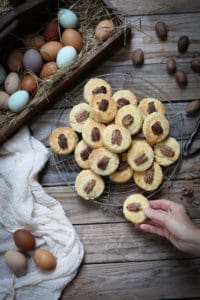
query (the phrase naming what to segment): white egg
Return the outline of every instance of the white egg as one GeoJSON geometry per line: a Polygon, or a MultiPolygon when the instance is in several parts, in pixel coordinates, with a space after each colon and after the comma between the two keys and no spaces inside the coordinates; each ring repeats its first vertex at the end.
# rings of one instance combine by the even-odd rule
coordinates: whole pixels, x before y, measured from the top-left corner
{"type": "Polygon", "coordinates": [[[8,102],[8,108],[13,112],[19,112],[24,109],[24,108],[29,101],[29,94],[28,92],[24,90],[21,90],[14,93],[9,97],[8,102]]]}
{"type": "Polygon", "coordinates": [[[74,62],[77,57],[77,52],[75,48],[71,46],[66,46],[62,48],[58,51],[56,63],[57,61],[58,68],[63,68],[69,66],[74,62]]]}
{"type": "Polygon", "coordinates": [[[18,90],[20,79],[19,80],[19,76],[16,72],[12,72],[8,74],[6,78],[4,83],[4,87],[6,91],[8,94],[12,94],[18,90]]]}
{"type": "Polygon", "coordinates": [[[5,258],[6,262],[11,269],[16,273],[24,273],[26,270],[27,261],[25,256],[20,252],[15,250],[8,250],[5,254],[5,258]]]}

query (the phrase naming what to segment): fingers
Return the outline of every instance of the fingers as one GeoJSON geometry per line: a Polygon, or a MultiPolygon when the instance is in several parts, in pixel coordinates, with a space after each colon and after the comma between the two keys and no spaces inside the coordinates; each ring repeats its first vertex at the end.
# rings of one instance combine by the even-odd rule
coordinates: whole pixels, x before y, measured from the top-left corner
{"type": "Polygon", "coordinates": [[[165,212],[161,210],[149,208],[145,208],[147,209],[144,209],[144,212],[146,216],[155,222],[159,223],[157,224],[162,224],[162,225],[166,224],[167,219],[166,218],[166,212],[165,212]]]}
{"type": "Polygon", "coordinates": [[[140,224],[139,227],[141,230],[146,232],[155,234],[161,236],[165,236],[164,233],[163,229],[160,227],[148,224],[144,223],[146,224],[140,224]]]}
{"type": "Polygon", "coordinates": [[[154,200],[150,201],[150,207],[155,209],[159,209],[166,210],[170,209],[171,206],[175,204],[175,203],[169,200],[163,199],[157,199],[159,200],[154,200]]]}

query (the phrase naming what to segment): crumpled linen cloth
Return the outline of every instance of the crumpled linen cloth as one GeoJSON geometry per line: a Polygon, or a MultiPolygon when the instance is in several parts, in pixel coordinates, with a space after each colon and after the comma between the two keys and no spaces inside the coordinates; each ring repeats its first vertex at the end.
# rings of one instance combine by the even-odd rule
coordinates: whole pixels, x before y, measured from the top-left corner
{"type": "Polygon", "coordinates": [[[59,202],[47,194],[39,183],[37,177],[48,159],[48,150],[43,144],[30,135],[28,127],[23,127],[17,134],[3,145],[0,149],[0,299],[8,300],[12,299],[29,300],[50,300],[58,299],[63,289],[75,276],[84,254],[83,247],[70,221],[66,216],[62,207],[59,202]],[[28,269],[26,274],[21,276],[16,275],[10,270],[5,261],[4,256],[5,252],[10,249],[17,249],[12,238],[12,233],[16,230],[21,228],[30,230],[36,238],[36,246],[51,251],[57,258],[57,266],[55,270],[50,272],[44,272],[38,269],[35,265],[32,256],[34,251],[28,251],[28,269]]]}

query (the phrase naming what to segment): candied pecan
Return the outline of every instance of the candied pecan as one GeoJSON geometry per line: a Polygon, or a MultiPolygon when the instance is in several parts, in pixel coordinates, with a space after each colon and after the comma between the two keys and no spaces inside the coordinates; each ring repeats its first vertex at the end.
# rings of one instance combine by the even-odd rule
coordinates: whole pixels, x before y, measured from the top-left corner
{"type": "Polygon", "coordinates": [[[92,129],[91,136],[91,138],[93,142],[96,142],[100,140],[100,132],[99,128],[95,127],[92,129]]]}
{"type": "Polygon", "coordinates": [[[132,115],[130,114],[128,114],[123,117],[122,122],[123,126],[127,127],[133,123],[134,121],[134,119],[132,115]]]}
{"type": "Polygon", "coordinates": [[[128,163],[125,161],[120,161],[119,165],[117,169],[118,172],[121,172],[125,170],[129,167],[128,163]]]}
{"type": "Polygon", "coordinates": [[[111,141],[111,142],[113,145],[116,144],[119,146],[121,145],[122,139],[122,135],[119,129],[115,129],[112,134],[111,141]]]}
{"type": "Polygon", "coordinates": [[[166,156],[168,157],[172,157],[176,154],[175,153],[172,148],[167,145],[161,145],[160,148],[161,153],[166,156]]]}
{"type": "Polygon", "coordinates": [[[99,110],[104,111],[106,111],[108,107],[109,103],[107,99],[102,99],[100,103],[99,104],[99,110]]]}
{"type": "Polygon", "coordinates": [[[159,135],[163,133],[163,129],[159,121],[156,121],[151,127],[152,130],[155,135],[159,135]]]}
{"type": "Polygon", "coordinates": [[[89,146],[87,147],[83,150],[81,151],[80,155],[82,160],[84,161],[88,159],[90,154],[92,151],[92,150],[89,146]]]}
{"type": "Polygon", "coordinates": [[[128,204],[126,208],[130,211],[137,212],[142,210],[141,204],[139,203],[132,203],[128,204]]]}
{"type": "Polygon", "coordinates": [[[145,153],[141,153],[143,154],[138,154],[134,160],[134,162],[137,164],[135,165],[139,165],[138,166],[142,164],[148,160],[148,158],[145,153]]]}
{"type": "Polygon", "coordinates": [[[75,115],[75,118],[78,123],[80,123],[86,120],[86,118],[87,120],[89,116],[89,112],[85,110],[86,111],[81,111],[81,112],[75,115]]]}
{"type": "Polygon", "coordinates": [[[106,170],[107,167],[110,159],[110,157],[105,156],[97,163],[97,167],[102,170],[106,170]]]}
{"type": "Polygon", "coordinates": [[[144,180],[147,184],[151,184],[153,182],[154,176],[155,171],[153,166],[151,167],[147,170],[145,172],[144,176],[144,180]]]}
{"type": "Polygon", "coordinates": [[[153,102],[149,102],[148,105],[147,112],[150,114],[154,112],[156,112],[156,108],[154,102],[152,101],[153,102]]]}
{"type": "Polygon", "coordinates": [[[122,97],[123,98],[119,98],[117,101],[117,104],[119,108],[120,108],[126,105],[130,104],[129,100],[126,99],[122,97]]]}
{"type": "Polygon", "coordinates": [[[58,137],[58,143],[61,149],[62,147],[63,150],[68,148],[68,144],[66,136],[64,134],[60,134],[58,137]]]}
{"type": "Polygon", "coordinates": [[[96,87],[92,92],[93,95],[101,93],[106,94],[107,92],[107,90],[105,86],[99,86],[101,87],[96,87]]]}
{"type": "Polygon", "coordinates": [[[88,181],[84,188],[84,191],[88,194],[92,191],[96,184],[96,180],[92,179],[89,181],[88,181]]]}

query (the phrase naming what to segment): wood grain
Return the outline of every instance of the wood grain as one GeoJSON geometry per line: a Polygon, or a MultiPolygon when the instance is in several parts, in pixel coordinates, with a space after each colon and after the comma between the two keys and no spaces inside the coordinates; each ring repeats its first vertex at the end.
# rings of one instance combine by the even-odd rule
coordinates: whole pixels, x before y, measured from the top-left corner
{"type": "Polygon", "coordinates": [[[123,0],[125,1],[119,0],[109,0],[110,4],[118,10],[123,12],[124,14],[129,15],[137,15],[158,14],[176,13],[191,12],[195,12],[200,11],[200,1],[198,0],[194,1],[190,0],[189,1],[185,0],[175,0],[177,1],[171,0],[168,1],[162,0],[151,1],[147,0],[123,0]]]}
{"type": "Polygon", "coordinates": [[[117,263],[103,264],[84,265],[81,267],[78,275],[72,283],[64,290],[64,295],[60,298],[63,300],[71,299],[76,300],[82,299],[87,300],[101,299],[112,300],[126,300],[131,299],[135,300],[162,299],[192,299],[192,297],[200,297],[200,291],[198,287],[200,286],[200,259],[180,259],[167,261],[163,260],[158,261],[117,263]]]}

